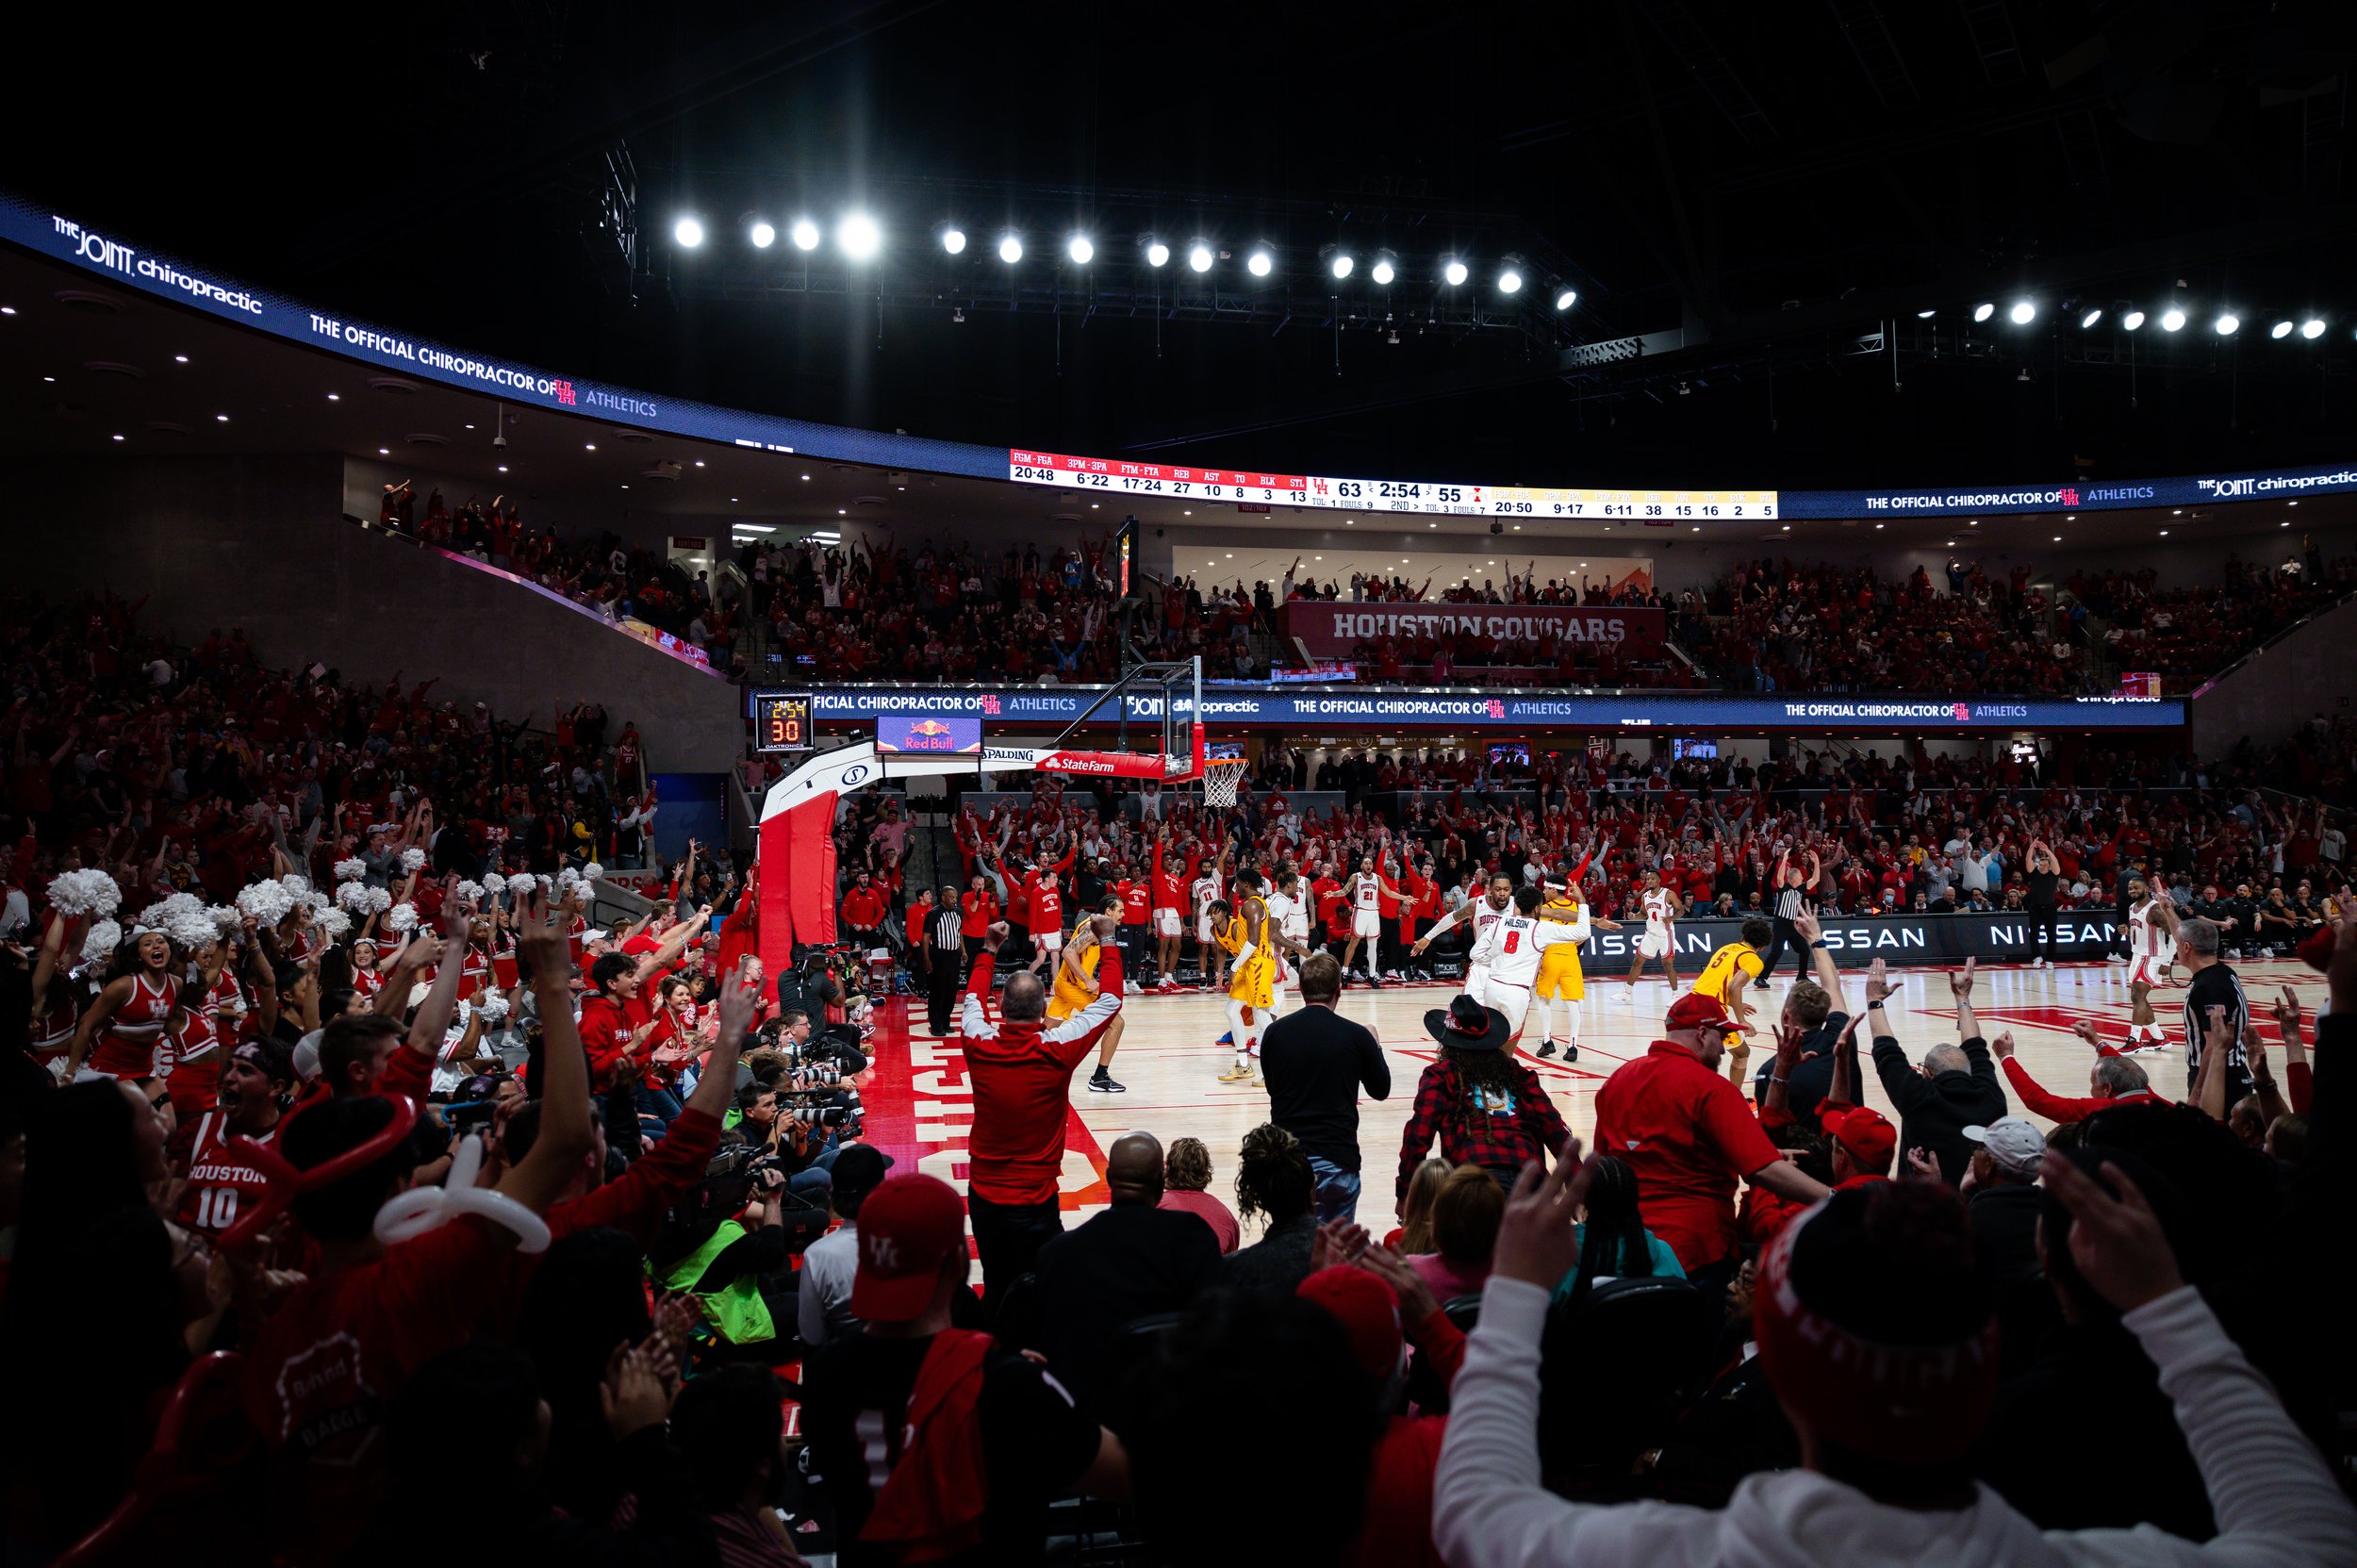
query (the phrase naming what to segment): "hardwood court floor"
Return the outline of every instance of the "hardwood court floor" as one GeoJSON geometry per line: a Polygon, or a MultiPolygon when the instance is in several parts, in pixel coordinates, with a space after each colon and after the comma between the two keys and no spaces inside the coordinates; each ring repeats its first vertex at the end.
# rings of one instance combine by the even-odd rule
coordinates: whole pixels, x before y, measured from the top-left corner
{"type": "MultiPolygon", "coordinates": [[[[1226,1029],[1223,998],[1209,993],[1129,997],[1126,1033],[1112,1071],[1129,1092],[1109,1096],[1086,1091],[1087,1065],[1073,1080],[1063,1184],[1069,1227],[1104,1203],[1102,1149],[1131,1130],[1150,1132],[1164,1142],[1191,1134],[1209,1145],[1214,1164],[1213,1193],[1234,1207],[1235,1153],[1245,1131],[1267,1118],[1265,1091],[1215,1081],[1230,1058],[1213,1040],[1226,1029]]],[[[957,1043],[924,1036],[924,1006],[893,1002],[871,1041],[878,1064],[864,1090],[872,1139],[900,1163],[964,1186],[964,1144],[971,1112],[957,1043]]],[[[2123,966],[2079,963],[2050,971],[2006,965],[1980,970],[1973,999],[1984,1034],[2012,1031],[2019,1059],[2041,1085],[2057,1094],[2085,1095],[2092,1054],[2069,1026],[2091,1018],[2110,1044],[2123,1037],[2129,1010],[2123,966]]],[[[1446,1005],[1454,985],[1345,990],[1339,1011],[1374,1030],[1392,1065],[1391,1098],[1360,1104],[1364,1189],[1358,1218],[1379,1236],[1393,1226],[1400,1142],[1419,1074],[1435,1054],[1423,1014],[1446,1005]]],[[[1615,1066],[1645,1052],[1673,995],[1664,981],[1649,978],[1631,990],[1623,980],[1591,978],[1578,1063],[1531,1062],[1583,1142],[1592,1137],[1594,1094],[1615,1066]]],[[[1899,970],[1887,1015],[1911,1061],[1935,1043],[1955,1040],[1955,1013],[1946,968],[1899,970]]],[[[2308,1016],[2307,1034],[2327,993],[2323,977],[2292,960],[2235,963],[2280,1078],[2283,1059],[2270,1012],[2283,985],[2291,984],[2308,1016]]],[[[2173,1043],[2167,1052],[2138,1057],[2160,1092],[2182,1097],[2188,1088],[2180,1023],[2184,971],[2180,985],[2155,994],[2156,1010],[2173,1043]]],[[[1768,992],[1754,992],[1755,1016],[1772,1021],[1794,977],[1788,965],[1768,992]]],[[[1864,970],[1844,972],[1844,1007],[1862,1009],[1864,970]]],[[[1892,1108],[1867,1062],[1866,1101],[1889,1114],[1892,1108]]],[[[1754,1046],[1753,1070],[1772,1045],[1765,1035],[1754,1046]]],[[[1525,1046],[1538,1045],[1535,1009],[1525,1046]]]]}

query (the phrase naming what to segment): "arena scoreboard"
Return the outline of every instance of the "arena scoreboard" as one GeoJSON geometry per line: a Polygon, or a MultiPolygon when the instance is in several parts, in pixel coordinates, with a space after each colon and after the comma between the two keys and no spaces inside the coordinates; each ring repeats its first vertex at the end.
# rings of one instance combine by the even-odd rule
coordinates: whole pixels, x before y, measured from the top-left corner
{"type": "Polygon", "coordinates": [[[1279,504],[1354,512],[1544,519],[1629,519],[1653,527],[1775,519],[1779,498],[1774,490],[1573,489],[1343,478],[1242,470],[1011,450],[1008,475],[1011,480],[1127,497],[1148,496],[1258,505],[1279,504]]]}
{"type": "Polygon", "coordinates": [[[754,719],[757,750],[764,752],[805,751],[813,749],[813,701],[811,693],[764,692],[754,697],[754,719]]]}

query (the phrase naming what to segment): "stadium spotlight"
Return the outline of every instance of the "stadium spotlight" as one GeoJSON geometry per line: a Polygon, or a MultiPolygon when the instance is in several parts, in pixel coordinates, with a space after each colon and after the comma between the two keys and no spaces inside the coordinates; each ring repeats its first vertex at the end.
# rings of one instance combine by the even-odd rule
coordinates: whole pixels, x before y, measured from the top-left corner
{"type": "Polygon", "coordinates": [[[1518,265],[1509,259],[1497,277],[1497,289],[1502,293],[1511,295],[1521,290],[1524,280],[1518,265]]]}
{"type": "Polygon", "coordinates": [[[997,253],[1001,260],[1010,265],[1019,262],[1024,253],[1022,242],[1016,235],[1010,233],[1002,237],[997,249],[997,253]]]}
{"type": "Polygon", "coordinates": [[[1371,278],[1377,286],[1387,286],[1393,283],[1397,275],[1396,269],[1397,258],[1393,253],[1385,250],[1376,252],[1371,271],[1371,278]]]}
{"type": "Polygon", "coordinates": [[[1329,265],[1332,276],[1337,280],[1346,279],[1354,270],[1356,260],[1346,252],[1339,252],[1332,256],[1329,265]]]}
{"type": "Polygon", "coordinates": [[[2091,307],[2083,314],[2081,324],[2083,329],[2091,329],[2100,322],[2103,313],[2102,307],[2091,307]]]}
{"type": "Polygon", "coordinates": [[[1992,302],[1983,302],[1976,305],[1972,314],[1972,319],[1976,323],[1988,322],[1994,314],[1996,307],[1992,302]]]}
{"type": "Polygon", "coordinates": [[[1270,274],[1274,264],[1273,255],[1264,243],[1256,247],[1247,259],[1247,270],[1254,277],[1265,277],[1270,274]]]}
{"type": "Polygon", "coordinates": [[[1575,289],[1565,288],[1558,293],[1555,300],[1555,309],[1559,312],[1566,311],[1575,304],[1578,297],[1575,289]]]}
{"type": "Polygon", "coordinates": [[[2134,331],[2138,329],[2145,323],[2146,316],[2141,310],[2132,310],[2124,314],[2121,320],[2121,324],[2125,330],[2134,331]]]}
{"type": "Polygon", "coordinates": [[[1452,287],[1463,285],[1469,275],[1467,267],[1462,261],[1452,257],[1444,260],[1442,273],[1445,282],[1452,287]]]}
{"type": "Polygon", "coordinates": [[[2239,318],[2231,311],[2219,315],[2214,322],[2214,330],[2220,336],[2231,336],[2238,330],[2240,324],[2239,318]]]}
{"type": "Polygon", "coordinates": [[[796,249],[807,252],[816,249],[821,241],[821,235],[817,223],[806,217],[795,219],[789,229],[789,237],[796,249]]]}
{"type": "Polygon", "coordinates": [[[2015,325],[2028,325],[2036,316],[2036,307],[2032,302],[2020,301],[2012,305],[2009,312],[2009,319],[2015,325]]]}
{"type": "Polygon", "coordinates": [[[1145,254],[1149,266],[1158,269],[1167,265],[1171,254],[1167,245],[1158,239],[1148,241],[1145,254]]]}
{"type": "Polygon", "coordinates": [[[1095,252],[1093,242],[1084,235],[1074,235],[1068,242],[1067,253],[1071,260],[1077,265],[1085,265],[1093,259],[1095,252]]]}
{"type": "Polygon", "coordinates": [[[2173,333],[2179,330],[2185,324],[2186,317],[2182,309],[2171,307],[2161,316],[2160,324],[2165,331],[2173,333]]]}
{"type": "Polygon", "coordinates": [[[966,247],[967,238],[964,231],[953,226],[944,230],[941,236],[941,241],[946,252],[953,256],[962,254],[966,247]]]}
{"type": "Polygon", "coordinates": [[[2320,338],[2326,329],[2326,323],[2322,319],[2312,317],[2303,322],[2299,329],[2302,339],[2313,340],[2320,338]]]}
{"type": "Polygon", "coordinates": [[[701,246],[704,239],[704,228],[700,220],[691,216],[680,218],[675,224],[674,233],[675,241],[683,248],[693,249],[701,246]]]}
{"type": "Polygon", "coordinates": [[[2294,329],[2294,324],[2288,318],[2275,322],[2269,330],[2270,339],[2279,340],[2288,338],[2294,329]]]}
{"type": "Polygon", "coordinates": [[[766,249],[773,245],[777,237],[775,227],[766,221],[756,220],[750,225],[749,238],[752,245],[758,249],[766,249]]]}
{"type": "Polygon", "coordinates": [[[1198,273],[1207,272],[1211,267],[1215,259],[1214,250],[1207,243],[1198,239],[1191,248],[1188,256],[1188,262],[1191,270],[1198,273]]]}
{"type": "Polygon", "coordinates": [[[864,261],[873,258],[882,247],[882,234],[876,221],[865,213],[851,213],[839,222],[836,237],[838,245],[847,256],[855,261],[864,261]]]}
{"type": "Polygon", "coordinates": [[[1918,320],[1930,320],[1935,318],[1937,312],[1936,308],[1919,310],[1916,314],[1918,320]]]}

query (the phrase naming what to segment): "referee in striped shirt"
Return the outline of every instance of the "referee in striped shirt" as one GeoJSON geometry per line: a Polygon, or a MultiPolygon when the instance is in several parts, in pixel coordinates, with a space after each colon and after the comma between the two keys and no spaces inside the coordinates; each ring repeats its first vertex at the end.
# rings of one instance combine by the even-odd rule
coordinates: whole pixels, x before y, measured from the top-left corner
{"type": "Polygon", "coordinates": [[[1805,907],[1806,895],[1820,881],[1821,864],[1814,852],[1809,853],[1810,867],[1805,880],[1802,872],[1789,865],[1790,851],[1779,853],[1771,902],[1773,936],[1754,988],[1766,990],[1784,950],[1788,947],[1796,953],[1797,978],[1806,979],[1809,971],[1809,945],[1801,939],[1793,923],[1805,907]]]}
{"type": "Polygon", "coordinates": [[[954,1031],[964,957],[963,915],[955,886],[943,886],[928,933],[924,957],[928,971],[928,1033],[945,1038],[954,1031]]]}

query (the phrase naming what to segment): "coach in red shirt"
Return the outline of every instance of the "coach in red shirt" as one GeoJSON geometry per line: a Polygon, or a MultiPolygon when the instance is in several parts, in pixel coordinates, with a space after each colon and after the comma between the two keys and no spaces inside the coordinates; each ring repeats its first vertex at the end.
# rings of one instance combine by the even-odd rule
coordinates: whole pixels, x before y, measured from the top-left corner
{"type": "Polygon", "coordinates": [[[874,885],[867,871],[862,868],[856,875],[853,886],[844,894],[840,908],[842,922],[847,930],[847,939],[872,947],[883,946],[882,928],[888,906],[882,890],[874,885]]]}
{"type": "Polygon", "coordinates": [[[1616,1069],[1596,1098],[1596,1147],[1626,1163],[1638,1177],[1642,1223],[1674,1250],[1689,1279],[1715,1300],[1735,1270],[1738,1235],[1735,1202],[1739,1177],[1797,1202],[1814,1202],[1827,1191],[1776,1150],[1734,1083],[1719,1070],[1725,1033],[1735,1026],[1717,999],[1691,993],[1680,997],[1665,1017],[1665,1040],[1654,1042],[1648,1053],[1616,1069]]]}
{"type": "Polygon", "coordinates": [[[993,1313],[1009,1283],[1031,1270],[1040,1247],[1062,1231],[1060,1195],[1072,1073],[1093,1049],[1098,1051],[1100,1074],[1119,1045],[1123,989],[1120,949],[1100,939],[1097,999],[1067,1018],[1051,1023],[1045,1018],[1047,992],[1038,975],[1021,969],[1009,976],[996,1023],[986,1015],[997,955],[1009,929],[1002,923],[990,928],[972,967],[959,1027],[974,1109],[968,1139],[968,1212],[983,1274],[985,1308],[993,1313]]]}

